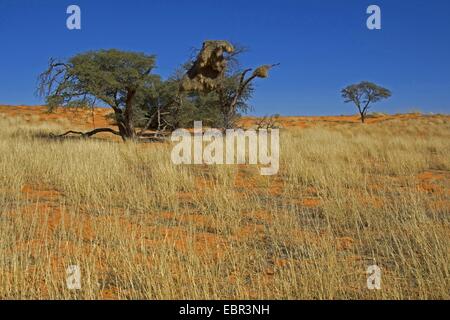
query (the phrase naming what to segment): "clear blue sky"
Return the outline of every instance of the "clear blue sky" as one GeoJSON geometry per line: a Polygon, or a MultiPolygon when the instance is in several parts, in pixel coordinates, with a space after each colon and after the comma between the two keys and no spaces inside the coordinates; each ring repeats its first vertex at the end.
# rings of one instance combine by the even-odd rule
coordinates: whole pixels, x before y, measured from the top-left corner
{"type": "Polygon", "coordinates": [[[281,66],[273,71],[269,79],[259,80],[252,104],[255,108],[254,114],[318,115],[351,114],[355,111],[353,106],[343,103],[339,92],[345,85],[367,79],[389,88],[394,92],[391,99],[376,106],[373,110],[394,113],[419,109],[425,112],[450,113],[450,1],[446,0],[277,0],[113,0],[0,0],[0,104],[41,104],[41,100],[34,95],[37,75],[44,70],[50,57],[66,58],[79,52],[105,48],[114,48],[157,54],[158,67],[156,72],[166,77],[190,56],[193,47],[200,47],[204,39],[225,39],[247,46],[251,50],[242,57],[243,65],[253,67],[260,64],[281,62],[281,66]],[[66,27],[66,7],[71,4],[80,5],[82,12],[82,31],[69,31],[66,27]],[[366,28],[366,9],[371,4],[378,4],[382,10],[382,31],[371,31],[366,28]]]}

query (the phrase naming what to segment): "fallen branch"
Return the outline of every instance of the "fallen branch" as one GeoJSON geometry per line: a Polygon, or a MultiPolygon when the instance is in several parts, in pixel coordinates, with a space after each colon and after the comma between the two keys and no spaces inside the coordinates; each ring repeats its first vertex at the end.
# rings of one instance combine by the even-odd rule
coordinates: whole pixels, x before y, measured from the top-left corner
{"type": "Polygon", "coordinates": [[[62,138],[60,137],[64,137],[70,134],[75,134],[80,135],[84,138],[88,138],[99,133],[105,132],[112,133],[112,134],[120,136],[120,133],[110,128],[98,128],[88,132],[71,131],[73,130],[71,130],[66,132],[60,135],[55,135],[51,134],[52,136],[62,138]]]}
{"type": "MultiPolygon", "coordinates": [[[[76,131],[71,130],[59,135],[50,134],[51,137],[56,138],[63,138],[71,134],[79,135],[83,138],[89,138],[94,135],[99,133],[106,132],[116,135],[120,136],[120,133],[110,128],[99,128],[88,132],[84,132],[76,131]]],[[[139,142],[161,142],[168,141],[168,133],[164,131],[160,131],[155,133],[143,133],[140,135],[138,135],[136,141],[139,142]]]]}

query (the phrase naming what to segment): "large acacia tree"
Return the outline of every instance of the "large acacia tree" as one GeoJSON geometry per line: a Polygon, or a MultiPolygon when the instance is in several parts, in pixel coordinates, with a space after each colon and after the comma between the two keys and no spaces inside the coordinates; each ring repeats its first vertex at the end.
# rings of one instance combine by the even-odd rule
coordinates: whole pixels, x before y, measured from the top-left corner
{"type": "Polygon", "coordinates": [[[50,110],[58,106],[93,106],[97,101],[101,101],[113,109],[119,130],[118,132],[109,128],[102,128],[83,134],[88,136],[100,132],[110,132],[121,136],[123,140],[135,139],[137,135],[135,128],[134,115],[141,96],[153,86],[158,77],[150,73],[155,65],[155,56],[142,53],[126,52],[112,49],[106,50],[92,51],[75,55],[67,61],[59,61],[51,59],[47,70],[40,75],[38,88],[40,95],[45,97],[50,110]]]}
{"type": "Polygon", "coordinates": [[[355,104],[361,117],[362,124],[364,123],[367,115],[368,110],[371,108],[372,104],[377,102],[383,99],[387,99],[392,95],[390,90],[387,89],[370,82],[364,81],[360,83],[348,86],[341,91],[342,97],[344,98],[346,103],[351,102],[355,104]]]}

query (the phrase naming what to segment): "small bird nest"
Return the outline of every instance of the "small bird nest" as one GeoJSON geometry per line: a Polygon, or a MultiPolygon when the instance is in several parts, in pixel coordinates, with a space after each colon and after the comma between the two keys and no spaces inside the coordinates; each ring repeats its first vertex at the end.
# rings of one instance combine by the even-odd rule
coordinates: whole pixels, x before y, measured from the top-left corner
{"type": "Polygon", "coordinates": [[[255,76],[261,78],[268,78],[270,69],[271,69],[274,67],[280,65],[278,64],[274,64],[272,65],[263,65],[259,67],[253,72],[253,76],[255,76]]]}
{"type": "Polygon", "coordinates": [[[270,66],[266,65],[265,65],[257,68],[252,74],[260,78],[267,78],[269,76],[269,72],[270,66]]]}

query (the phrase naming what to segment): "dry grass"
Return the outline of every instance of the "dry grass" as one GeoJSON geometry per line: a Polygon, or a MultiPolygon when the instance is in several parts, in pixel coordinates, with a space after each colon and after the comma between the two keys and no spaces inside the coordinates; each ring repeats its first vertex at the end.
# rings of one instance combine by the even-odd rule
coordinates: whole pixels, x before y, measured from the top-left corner
{"type": "Polygon", "coordinates": [[[174,166],[170,161],[170,144],[143,145],[118,143],[105,140],[77,140],[55,141],[43,139],[41,133],[61,131],[67,122],[51,125],[0,115],[0,279],[0,298],[27,299],[362,299],[450,299],[450,292],[450,121],[448,117],[401,118],[363,126],[356,123],[322,124],[305,129],[290,129],[282,132],[280,174],[274,177],[260,177],[257,168],[246,166],[174,166]],[[67,290],[65,283],[65,268],[75,264],[81,267],[83,288],[79,291],[67,290]],[[382,268],[382,291],[369,291],[366,286],[366,268],[374,263],[382,268]]]}

